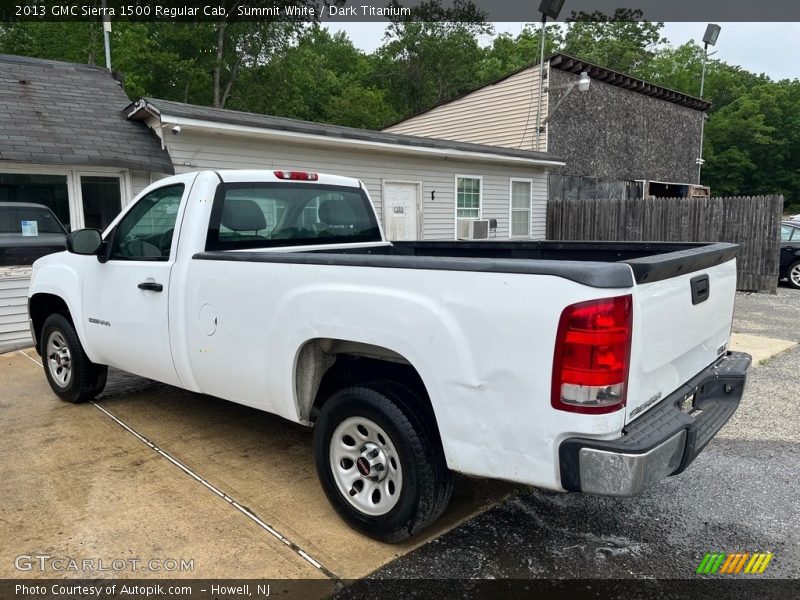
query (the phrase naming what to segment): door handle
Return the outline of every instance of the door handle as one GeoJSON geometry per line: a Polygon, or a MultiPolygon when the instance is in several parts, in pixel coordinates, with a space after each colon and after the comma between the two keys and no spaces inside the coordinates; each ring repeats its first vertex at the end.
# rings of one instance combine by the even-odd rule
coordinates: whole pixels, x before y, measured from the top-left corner
{"type": "Polygon", "coordinates": [[[163,286],[162,284],[150,281],[144,281],[146,282],[139,283],[138,286],[139,289],[150,291],[159,292],[163,291],[163,286]]]}
{"type": "Polygon", "coordinates": [[[710,284],[708,275],[701,275],[691,279],[690,282],[692,304],[695,305],[705,302],[710,296],[710,284]]]}

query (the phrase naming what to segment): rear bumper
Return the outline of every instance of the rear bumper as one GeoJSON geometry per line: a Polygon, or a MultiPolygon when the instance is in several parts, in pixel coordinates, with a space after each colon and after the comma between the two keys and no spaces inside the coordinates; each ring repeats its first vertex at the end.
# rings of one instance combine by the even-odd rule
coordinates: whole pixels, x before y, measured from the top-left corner
{"type": "Polygon", "coordinates": [[[751,357],[745,353],[729,352],[623,429],[623,436],[616,440],[604,441],[580,438],[567,438],[559,447],[560,472],[562,487],[569,491],[619,496],[634,496],[663,478],[682,472],[696,457],[735,412],[743,394],[751,357]]]}

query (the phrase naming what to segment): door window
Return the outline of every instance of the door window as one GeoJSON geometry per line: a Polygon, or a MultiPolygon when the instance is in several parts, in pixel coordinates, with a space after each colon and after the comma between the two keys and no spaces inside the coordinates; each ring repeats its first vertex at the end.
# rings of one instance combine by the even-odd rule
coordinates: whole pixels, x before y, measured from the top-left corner
{"type": "Polygon", "coordinates": [[[511,237],[529,237],[531,228],[531,200],[532,190],[530,181],[516,180],[511,180],[511,237]]]}
{"type": "Polygon", "coordinates": [[[181,200],[185,185],[179,184],[154,190],[139,200],[118,224],[112,236],[110,259],[131,260],[165,261],[169,259],[173,235],[181,200]]]}
{"type": "Polygon", "coordinates": [[[121,209],[120,178],[115,176],[81,176],[80,180],[84,217],[84,226],[88,228],[105,229],[119,213],[121,209]]]}

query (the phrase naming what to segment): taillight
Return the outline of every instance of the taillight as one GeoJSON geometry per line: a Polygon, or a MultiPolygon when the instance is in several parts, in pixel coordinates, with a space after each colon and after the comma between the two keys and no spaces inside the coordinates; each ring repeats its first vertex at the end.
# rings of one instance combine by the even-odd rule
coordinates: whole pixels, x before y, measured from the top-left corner
{"type": "Polygon", "coordinates": [[[319,177],[317,173],[298,171],[287,171],[277,170],[273,172],[277,178],[287,180],[317,181],[319,177]]]}
{"type": "Polygon", "coordinates": [[[562,312],[557,331],[553,369],[551,404],[556,409],[579,413],[597,414],[613,412],[625,406],[632,334],[632,296],[625,296],[595,300],[571,305],[562,312]]]}

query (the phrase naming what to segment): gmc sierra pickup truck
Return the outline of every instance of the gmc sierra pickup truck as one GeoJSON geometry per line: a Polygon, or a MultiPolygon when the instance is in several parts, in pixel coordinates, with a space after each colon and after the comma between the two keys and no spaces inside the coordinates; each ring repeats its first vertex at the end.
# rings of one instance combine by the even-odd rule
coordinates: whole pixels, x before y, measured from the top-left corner
{"type": "Polygon", "coordinates": [[[87,401],[103,391],[108,365],[175,386],[260,409],[314,428],[313,453],[319,480],[332,505],[355,529],[393,543],[415,534],[439,516],[450,498],[452,472],[574,492],[629,496],[685,469],[735,411],[743,394],[750,356],[728,351],[736,285],[735,246],[727,244],[569,242],[453,241],[388,242],[364,186],[358,180],[304,171],[200,171],[162,179],[142,192],[104,232],[86,229],[68,235],[67,250],[35,262],[28,300],[31,328],[52,391],[67,402],[87,401]]]}

